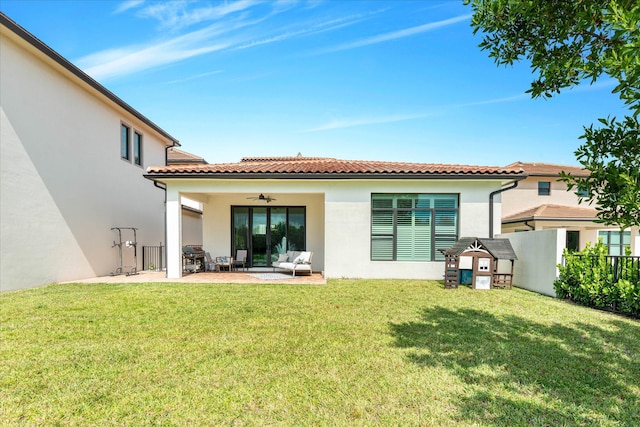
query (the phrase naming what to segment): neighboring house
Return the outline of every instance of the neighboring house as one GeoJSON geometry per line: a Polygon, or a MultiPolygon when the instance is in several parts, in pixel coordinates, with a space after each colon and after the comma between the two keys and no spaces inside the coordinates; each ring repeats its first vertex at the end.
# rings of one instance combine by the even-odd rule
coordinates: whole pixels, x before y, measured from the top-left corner
{"type": "Polygon", "coordinates": [[[167,165],[194,164],[207,164],[207,161],[203,158],[194,154],[186,152],[174,147],[168,148],[167,157],[167,165]]]}
{"type": "Polygon", "coordinates": [[[637,228],[622,231],[617,227],[607,226],[595,222],[597,212],[594,206],[579,203],[577,195],[572,191],[568,191],[566,183],[559,180],[561,170],[576,176],[587,176],[589,172],[580,167],[540,163],[515,162],[506,167],[521,167],[527,176],[516,188],[502,193],[502,233],[563,228],[567,230],[567,248],[574,250],[582,250],[588,242],[595,243],[599,238],[608,246],[610,255],[620,255],[625,253],[625,247],[629,247],[636,255],[640,254],[640,239],[637,228]]]}
{"type": "Polygon", "coordinates": [[[248,262],[251,267],[269,267],[286,250],[305,250],[313,252],[313,270],[324,272],[325,277],[443,279],[445,258],[439,250],[451,247],[460,236],[488,236],[490,221],[497,230],[500,225],[500,205],[496,200],[493,219],[489,207],[490,195],[504,186],[524,177],[521,168],[360,161],[299,157],[247,158],[233,164],[197,164],[150,167],[145,176],[167,188],[167,277],[180,277],[182,273],[182,245],[186,244],[181,227],[181,198],[185,197],[203,204],[203,247],[213,255],[235,255],[237,250],[249,250],[248,262]]]}
{"type": "MultiPolygon", "coordinates": [[[[155,245],[164,240],[164,190],[151,185],[143,176],[146,166],[165,164],[166,148],[179,144],[177,140],[0,12],[0,59],[1,197],[0,208],[1,236],[0,290],[4,291],[104,275],[114,272],[120,263],[118,247],[113,246],[119,235],[111,227],[137,227],[138,268],[141,268],[140,253],[141,245],[155,245]]],[[[123,246],[123,265],[132,265],[134,249],[123,246]]],[[[124,230],[122,240],[133,240],[133,231],[124,230]]]]}

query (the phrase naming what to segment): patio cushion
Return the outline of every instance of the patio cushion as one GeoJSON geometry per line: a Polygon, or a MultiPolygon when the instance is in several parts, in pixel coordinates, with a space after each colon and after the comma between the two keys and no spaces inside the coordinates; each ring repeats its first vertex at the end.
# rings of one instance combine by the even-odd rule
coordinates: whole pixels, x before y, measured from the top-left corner
{"type": "Polygon", "coordinates": [[[293,262],[297,264],[303,264],[308,263],[310,262],[311,252],[301,252],[299,256],[296,258],[295,258],[293,262]]]}

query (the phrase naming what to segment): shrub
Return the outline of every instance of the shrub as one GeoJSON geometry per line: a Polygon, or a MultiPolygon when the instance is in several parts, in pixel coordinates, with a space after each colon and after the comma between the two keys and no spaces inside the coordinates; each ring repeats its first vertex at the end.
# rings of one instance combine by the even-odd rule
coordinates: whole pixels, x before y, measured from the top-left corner
{"type": "Polygon", "coordinates": [[[583,305],[600,308],[610,309],[637,316],[640,316],[640,274],[638,270],[638,261],[628,258],[619,258],[618,276],[608,254],[607,247],[600,242],[593,246],[589,245],[581,252],[575,253],[564,252],[565,265],[559,265],[560,276],[554,283],[554,287],[559,298],[566,298],[583,305]]]}

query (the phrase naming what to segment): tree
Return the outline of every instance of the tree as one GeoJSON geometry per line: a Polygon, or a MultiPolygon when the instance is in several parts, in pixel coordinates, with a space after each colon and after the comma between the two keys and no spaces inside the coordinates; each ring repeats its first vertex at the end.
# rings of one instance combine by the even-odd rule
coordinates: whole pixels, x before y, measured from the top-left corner
{"type": "Polygon", "coordinates": [[[534,97],[550,97],[564,89],[586,82],[593,83],[603,76],[609,76],[618,82],[614,90],[632,113],[619,122],[616,118],[599,119],[598,127],[584,127],[585,133],[579,138],[585,141],[575,152],[578,162],[590,172],[589,177],[577,177],[564,173],[562,177],[570,190],[576,189],[581,201],[598,201],[598,221],[607,224],[617,224],[623,228],[640,225],[640,126],[638,120],[640,109],[640,4],[635,0],[463,0],[473,8],[472,26],[475,34],[480,32],[484,35],[479,47],[488,52],[498,65],[511,65],[517,61],[528,60],[536,76],[527,92],[534,97]]]}

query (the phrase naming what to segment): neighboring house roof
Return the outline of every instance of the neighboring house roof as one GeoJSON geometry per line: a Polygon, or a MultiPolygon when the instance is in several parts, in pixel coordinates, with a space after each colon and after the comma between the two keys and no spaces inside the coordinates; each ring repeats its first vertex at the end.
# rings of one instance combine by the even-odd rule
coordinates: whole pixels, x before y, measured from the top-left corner
{"type": "Polygon", "coordinates": [[[597,210],[592,208],[584,208],[550,204],[544,204],[502,218],[502,223],[509,223],[525,221],[542,220],[574,221],[578,220],[589,221],[595,220],[597,215],[597,210]]]}
{"type": "Polygon", "coordinates": [[[523,169],[526,175],[531,176],[542,176],[555,177],[559,176],[562,171],[569,173],[575,176],[588,176],[589,172],[584,168],[575,166],[561,165],[545,163],[523,162],[518,161],[506,166],[507,167],[519,167],[523,169]]]}
{"type": "Polygon", "coordinates": [[[169,165],[174,164],[208,164],[205,159],[199,156],[178,149],[174,147],[170,147],[168,151],[168,157],[167,161],[169,165]]]}
{"type": "Polygon", "coordinates": [[[342,160],[333,158],[313,157],[304,157],[299,155],[294,157],[278,157],[244,158],[239,163],[213,164],[194,164],[148,167],[147,178],[171,177],[176,178],[185,177],[216,178],[243,177],[315,178],[319,179],[330,178],[458,178],[505,179],[520,178],[524,176],[522,169],[518,167],[479,166],[395,162],[356,160],[342,160]]]}
{"type": "Polygon", "coordinates": [[[0,12],[0,24],[8,29],[69,72],[110,100],[137,118],[159,134],[166,138],[174,145],[180,146],[179,141],[158,126],[150,120],[114,94],[59,54],[47,45],[26,30],[2,12],[0,12]]]}
{"type": "Polygon", "coordinates": [[[448,249],[443,251],[442,252],[448,255],[458,256],[459,255],[468,249],[472,249],[480,245],[490,253],[494,258],[499,259],[517,260],[517,257],[510,243],[509,239],[494,239],[470,237],[462,237],[452,246],[448,249]]]}

